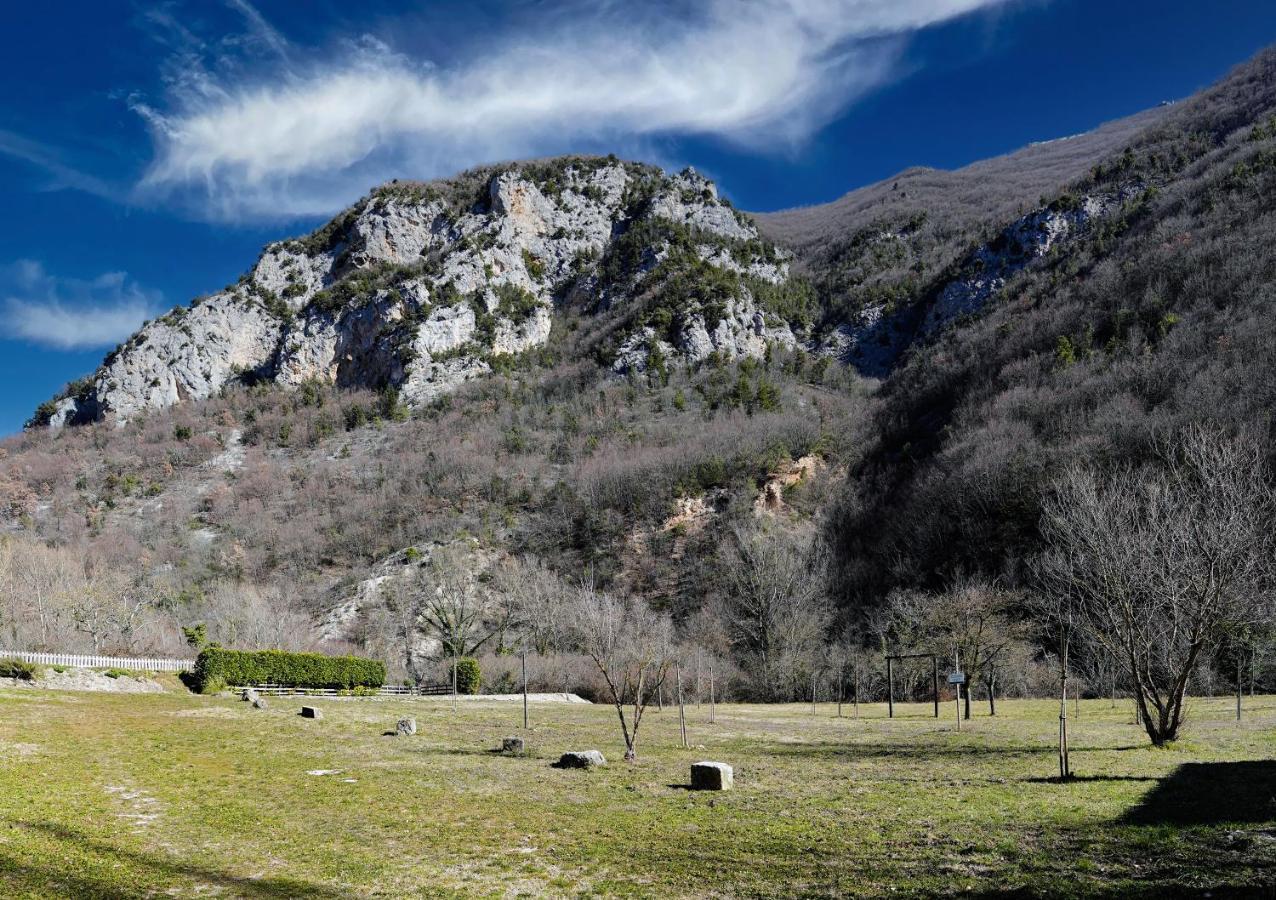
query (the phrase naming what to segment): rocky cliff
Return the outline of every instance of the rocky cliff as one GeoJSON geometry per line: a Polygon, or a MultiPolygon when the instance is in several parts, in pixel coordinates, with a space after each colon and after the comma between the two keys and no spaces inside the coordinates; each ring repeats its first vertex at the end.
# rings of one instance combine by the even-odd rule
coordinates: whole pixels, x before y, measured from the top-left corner
{"type": "Polygon", "coordinates": [[[790,273],[791,254],[761,237],[752,220],[721,200],[714,185],[690,169],[671,176],[654,167],[607,158],[574,157],[477,169],[447,181],[384,184],[308,237],[270,244],[239,282],[147,324],[108,356],[97,373],[41,407],[32,422],[56,427],[111,417],[122,423],[144,411],[211,396],[231,383],[268,381],[290,388],[309,382],[394,391],[401,402],[417,408],[547,342],[561,310],[583,316],[593,337],[582,346],[617,377],[711,358],[762,357],[770,346],[830,355],[870,376],[885,376],[912,343],[929,340],[956,317],[977,313],[1013,277],[1128,201],[1142,186],[1103,196],[1065,197],[1022,217],[927,280],[915,276],[927,266],[901,267],[917,237],[917,216],[901,227],[869,229],[850,242],[852,253],[891,266],[886,279],[811,279],[790,273]]]}
{"type": "Polygon", "coordinates": [[[786,257],[760,238],[752,222],[720,199],[713,185],[690,169],[672,177],[653,167],[600,158],[577,157],[478,169],[444,182],[393,182],[375,190],[312,235],[269,245],[239,282],[148,323],[108,357],[94,376],[45,406],[36,420],[55,426],[112,417],[122,422],[142,411],[211,396],[233,381],[271,381],[291,387],[308,381],[395,390],[408,405],[421,405],[489,370],[496,359],[541,347],[549,339],[555,307],[570,300],[591,313],[611,312],[621,324],[604,352],[617,373],[646,368],[649,357],[701,359],[713,352],[761,355],[770,339],[794,344],[793,323],[766,309],[758,294],[771,298],[788,279],[786,257]]]}

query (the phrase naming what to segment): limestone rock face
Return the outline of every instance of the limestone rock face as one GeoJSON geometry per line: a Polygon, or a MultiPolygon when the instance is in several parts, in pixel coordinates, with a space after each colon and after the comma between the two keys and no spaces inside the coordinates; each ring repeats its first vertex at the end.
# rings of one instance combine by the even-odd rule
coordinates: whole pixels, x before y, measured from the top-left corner
{"type": "Polygon", "coordinates": [[[269,368],[283,332],[281,322],[256,301],[233,294],[217,294],[189,308],[180,308],[144,326],[121,349],[109,356],[93,381],[94,398],[99,408],[124,420],[146,409],[165,407],[178,402],[208,398],[229,380],[241,374],[269,368]]]}
{"type": "Polygon", "coordinates": [[[765,251],[753,223],[721,200],[713,184],[690,169],[672,177],[650,166],[598,158],[573,157],[477,170],[446,182],[385,184],[308,237],[271,243],[237,284],[147,324],[105,360],[90,386],[42,407],[43,422],[58,427],[111,416],[121,423],[149,410],[207,397],[238,381],[271,381],[289,388],[312,382],[373,389],[393,388],[410,407],[424,405],[491,370],[494,357],[523,354],[546,344],[554,327],[556,305],[570,301],[595,313],[620,316],[614,371],[641,371],[656,344],[672,363],[700,361],[712,353],[760,356],[770,342],[792,347],[799,339],[790,326],[766,310],[754,294],[788,279],[787,257],[773,248],[765,251]],[[725,300],[676,312],[677,329],[657,333],[625,312],[636,298],[657,289],[675,263],[703,278],[719,273],[733,284],[725,300]]]}
{"type": "Polygon", "coordinates": [[[963,263],[961,276],[945,286],[934,304],[928,311],[920,329],[922,337],[932,335],[956,318],[977,312],[1015,275],[1031,263],[1048,255],[1057,247],[1085,231],[1093,221],[1110,214],[1143,190],[1142,184],[1132,184],[1113,194],[1101,196],[1087,196],[1066,206],[1056,203],[1029,213],[1005,228],[996,239],[977,248],[963,263]]]}

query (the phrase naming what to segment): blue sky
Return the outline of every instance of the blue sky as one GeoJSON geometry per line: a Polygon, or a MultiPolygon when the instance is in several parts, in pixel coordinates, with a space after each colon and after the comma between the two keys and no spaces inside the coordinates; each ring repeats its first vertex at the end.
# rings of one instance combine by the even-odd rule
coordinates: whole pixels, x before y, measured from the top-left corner
{"type": "Polygon", "coordinates": [[[146,317],[234,281],[268,240],[305,231],[382,179],[444,175],[479,162],[563,152],[614,152],[676,168],[690,163],[713,177],[739,206],[759,211],[824,201],[913,165],[954,167],[1039,140],[1070,134],[1203,88],[1276,38],[1276,4],[1241,0],[744,0],[535,0],[531,2],[211,0],[55,2],[7,8],[0,46],[11,76],[0,81],[0,198],[0,433],[9,433],[67,380],[92,371],[106,352],[146,317]]]}

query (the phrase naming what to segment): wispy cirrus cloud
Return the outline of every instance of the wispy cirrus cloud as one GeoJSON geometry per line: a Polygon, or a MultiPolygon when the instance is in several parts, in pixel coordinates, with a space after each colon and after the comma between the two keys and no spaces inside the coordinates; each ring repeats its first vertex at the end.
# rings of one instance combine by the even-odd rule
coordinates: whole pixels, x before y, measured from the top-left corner
{"type": "Polygon", "coordinates": [[[39,261],[20,260],[0,268],[0,333],[9,338],[22,340],[58,350],[80,350],[113,345],[128,337],[146,320],[162,308],[162,294],[145,288],[122,272],[109,272],[88,280],[58,277],[49,273],[39,261]]]}
{"type": "Polygon", "coordinates": [[[343,53],[308,54],[287,42],[247,0],[225,0],[244,17],[253,44],[271,58],[248,73],[240,66],[202,68],[188,42],[162,99],[132,104],[152,125],[156,158],[139,185],[140,193],[186,204],[210,219],[278,219],[329,212],[384,177],[435,177],[484,161],[632,143],[667,136],[714,136],[766,151],[798,145],[857,98],[893,77],[905,39],[918,29],[1005,2],[1001,0],[714,0],[633,4],[565,0],[543,25],[493,31],[443,65],[405,55],[371,36],[350,42],[343,53]]]}

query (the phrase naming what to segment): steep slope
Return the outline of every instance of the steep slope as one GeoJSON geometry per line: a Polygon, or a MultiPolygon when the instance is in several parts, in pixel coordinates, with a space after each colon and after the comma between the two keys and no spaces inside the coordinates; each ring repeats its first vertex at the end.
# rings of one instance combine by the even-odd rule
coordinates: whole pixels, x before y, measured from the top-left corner
{"type": "Polygon", "coordinates": [[[767,342],[795,343],[789,322],[761,307],[788,278],[786,261],[762,240],[751,222],[720,201],[713,185],[690,170],[670,177],[655,168],[609,159],[577,157],[485,168],[440,183],[397,182],[380,187],[311,236],[270,245],[239,282],[149,323],[109,356],[95,375],[40,409],[34,421],[58,426],[110,417],[122,422],[146,410],[211,396],[230,383],[267,381],[293,387],[308,382],[393,390],[410,406],[419,406],[490,370],[494,360],[545,346],[555,305],[574,297],[595,313],[616,309],[624,327],[606,349],[617,372],[644,368],[649,352],[698,360],[712,353],[761,355],[767,342]],[[650,312],[640,301],[656,290],[664,294],[650,312]]]}
{"type": "Polygon", "coordinates": [[[1076,460],[1115,466],[1153,460],[1166,440],[1192,422],[1228,432],[1249,431],[1273,449],[1271,410],[1276,399],[1272,352],[1276,331],[1276,53],[1268,50],[1216,86],[1171,109],[1122,149],[1097,162],[1053,202],[1059,215],[1088,216],[1088,198],[1107,198],[1110,211],[1027,265],[986,265],[987,244],[968,257],[969,282],[939,289],[962,317],[906,355],[885,386],[866,457],[853,471],[832,531],[843,565],[844,603],[869,607],[895,586],[938,586],[958,571],[987,573],[1015,581],[1040,545],[1036,531],[1041,501],[1060,470],[1076,460]]]}
{"type": "MultiPolygon", "coordinates": [[[[949,288],[949,282],[967,281],[983,261],[1001,268],[1004,249],[1019,247],[1027,258],[1046,252],[1079,224],[1049,205],[1069,184],[1167,116],[1172,107],[1164,106],[1104,125],[1088,133],[1029,146],[1017,152],[952,171],[913,168],[880,183],[856,190],[829,204],[754,216],[763,234],[795,252],[797,270],[811,277],[822,314],[816,328],[822,348],[871,375],[884,377],[913,342],[932,336],[938,323],[952,319],[956,307],[972,313],[995,288],[997,277],[987,278],[980,289],[949,288]],[[1055,230],[1037,240],[1040,226],[1055,230]],[[959,291],[966,299],[954,302],[959,291]]],[[[1089,220],[1110,212],[1112,197],[1081,197],[1079,203],[1090,208],[1089,220]]]]}

